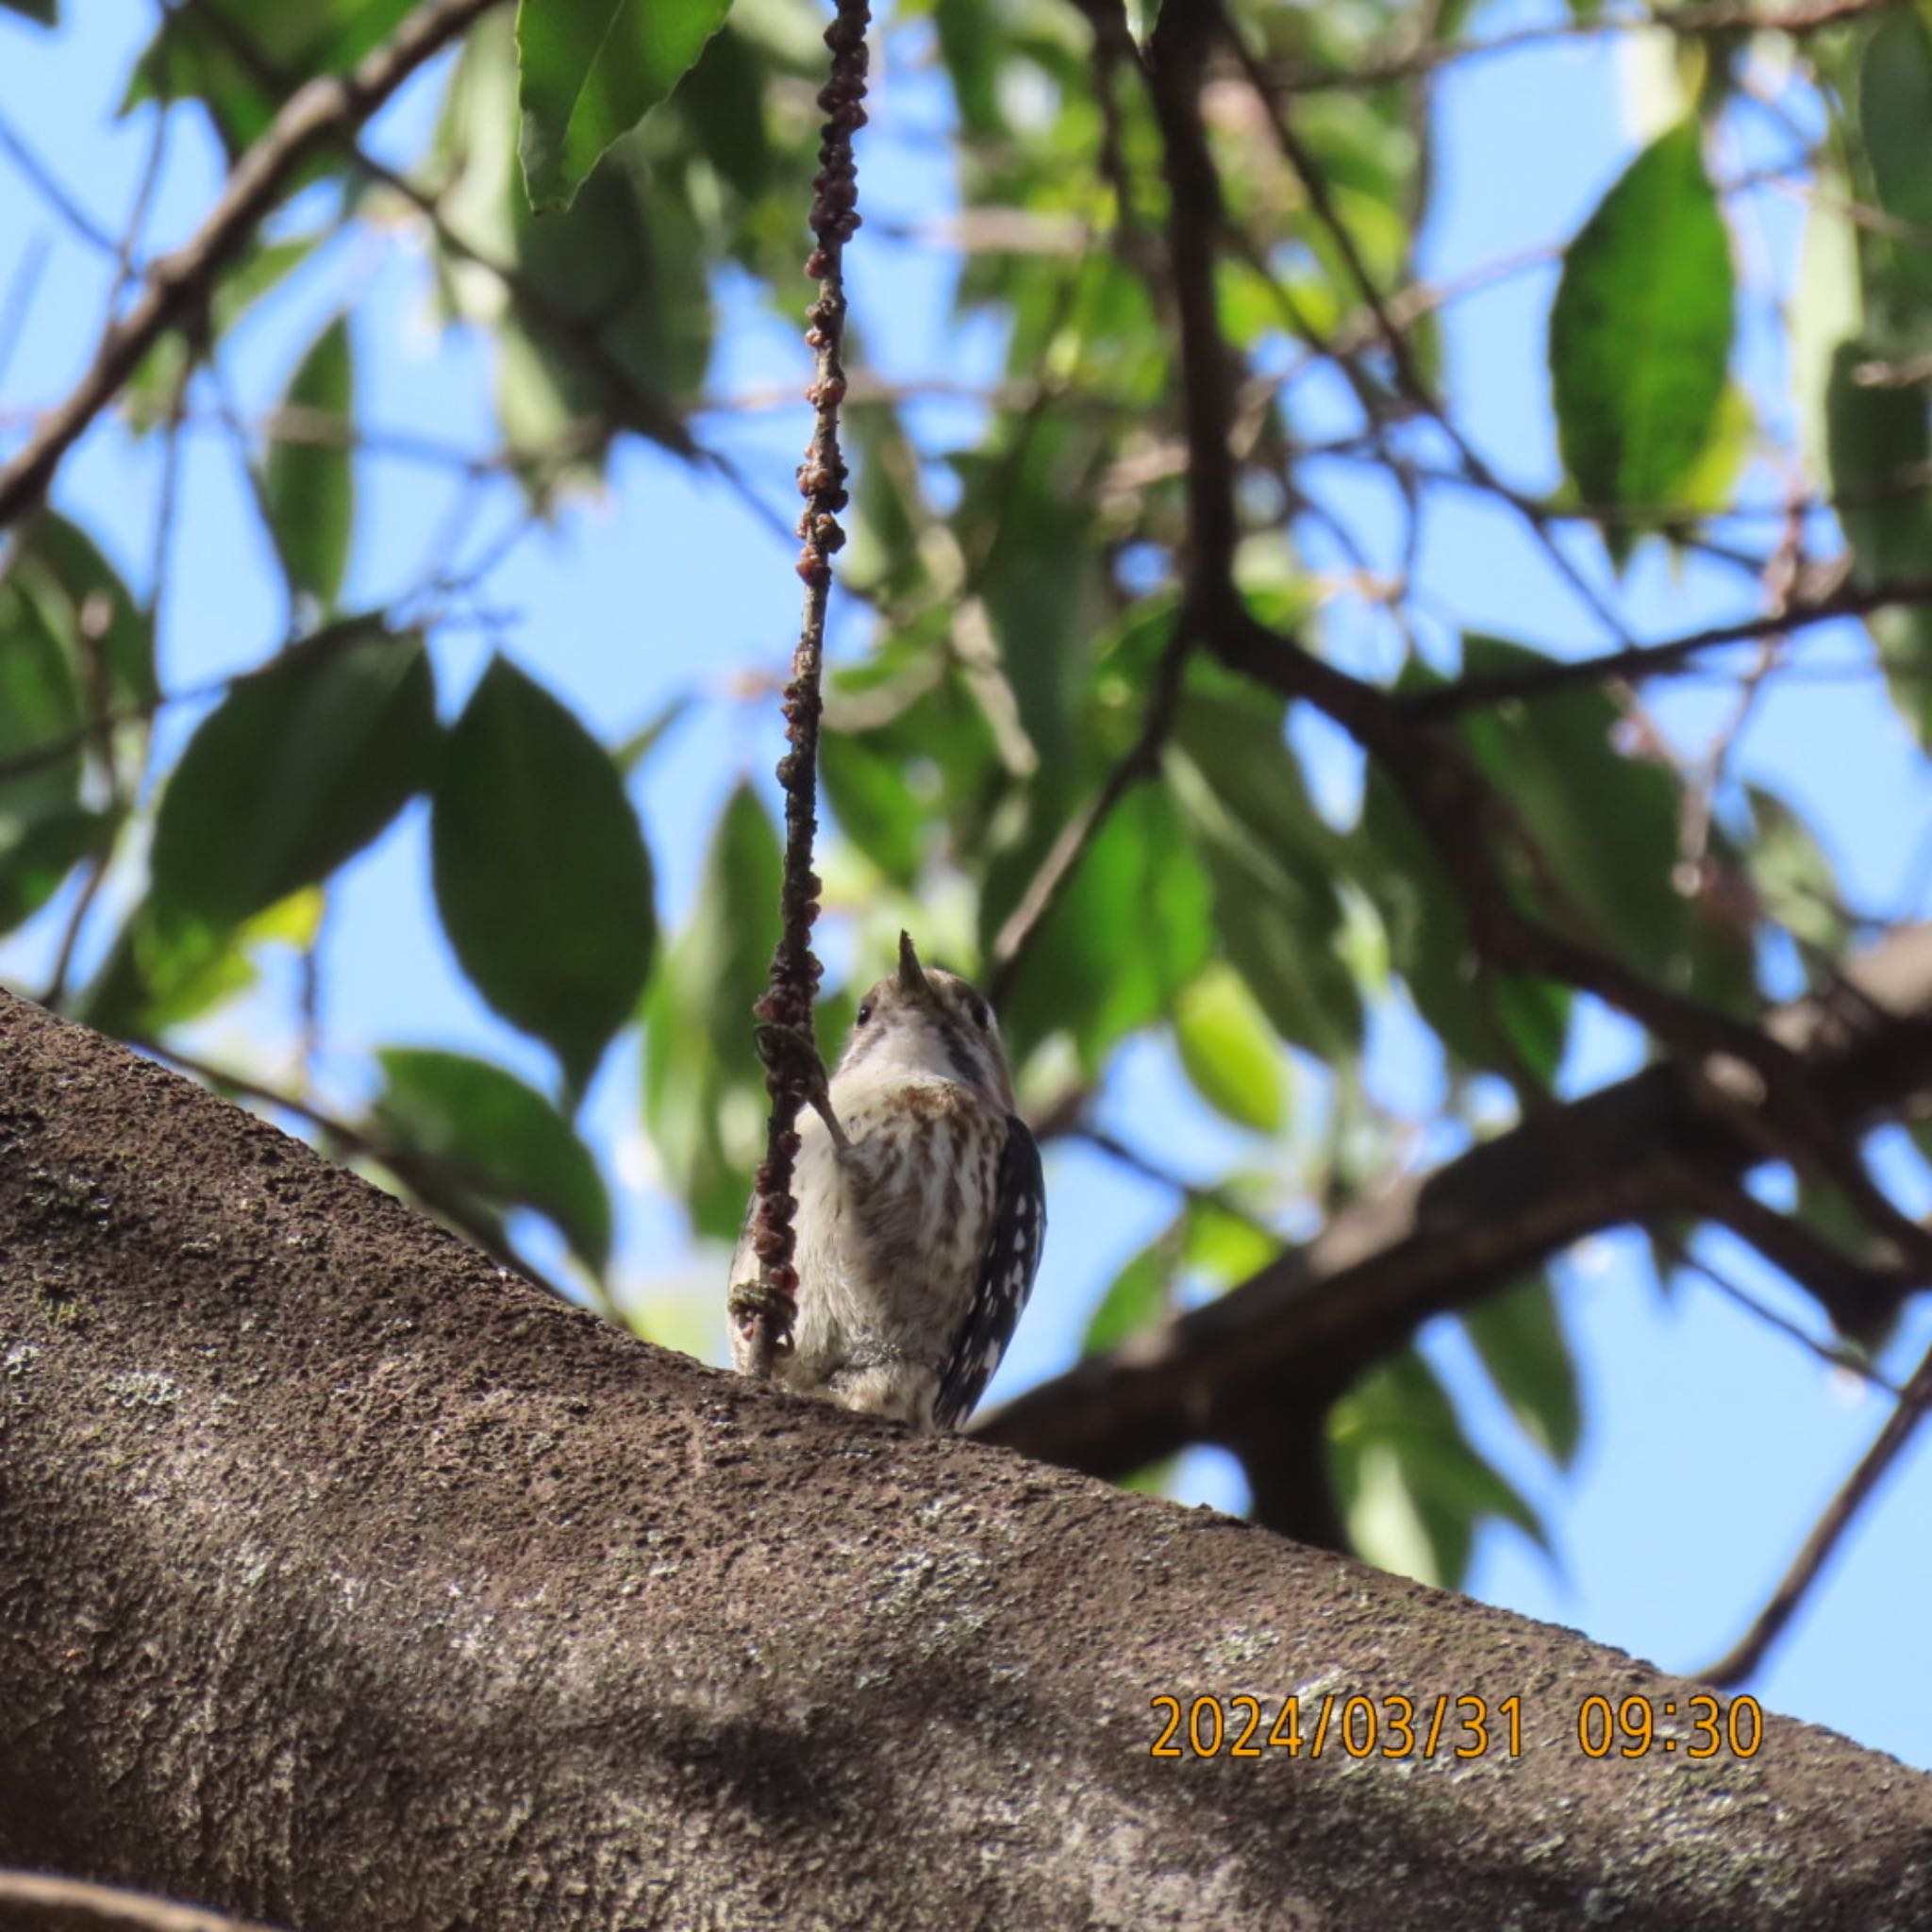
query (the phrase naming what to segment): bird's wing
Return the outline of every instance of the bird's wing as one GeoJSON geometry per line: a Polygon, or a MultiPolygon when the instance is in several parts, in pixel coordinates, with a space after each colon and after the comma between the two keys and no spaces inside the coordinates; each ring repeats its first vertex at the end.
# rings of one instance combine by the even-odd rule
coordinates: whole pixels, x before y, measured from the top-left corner
{"type": "Polygon", "coordinates": [[[970,1415],[1003,1357],[1031,1291],[1041,1258],[1045,1227],[1045,1200],[1041,1156],[1031,1132],[1017,1116],[1008,1116],[998,1175],[996,1201],[972,1303],[949,1355],[935,1405],[935,1418],[941,1429],[955,1428],[970,1415]]]}

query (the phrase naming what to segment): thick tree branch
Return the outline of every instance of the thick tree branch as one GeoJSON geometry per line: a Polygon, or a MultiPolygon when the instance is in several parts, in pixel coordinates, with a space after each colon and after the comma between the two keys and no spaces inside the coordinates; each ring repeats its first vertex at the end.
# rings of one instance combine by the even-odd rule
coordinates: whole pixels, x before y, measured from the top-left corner
{"type": "Polygon", "coordinates": [[[428,0],[348,75],[321,77],[308,83],[286,102],[268,129],[236,164],[213,210],[191,242],[149,267],[142,292],[126,315],[105,330],[87,374],[0,475],[0,527],[10,525],[42,500],[60,460],[117,393],[161,334],[185,323],[207,298],[218,275],[274,206],[301,162],[318,146],[362,125],[419,68],[499,0],[428,0]]]}
{"type": "Polygon", "coordinates": [[[1261,1530],[784,1396],[683,1361],[554,1304],[291,1140],[96,1036],[0,997],[0,1858],[205,1899],[225,1910],[315,1928],[460,1924],[486,1932],[608,1932],[614,1924],[1265,1926],[1382,1932],[1391,1914],[1447,1932],[1568,1932],[1590,1916],[1674,1930],[1914,1932],[1932,1916],[1932,1782],[1807,1725],[1773,1717],[1752,1759],[1589,1761],[1574,1741],[1584,1695],[1641,1693],[1686,1707],[1691,1688],[1574,1636],[1286,1544],[1261,1530]],[[1272,1752],[1250,1763],[1155,1760],[1159,1696],[1320,1700],[1312,1685],[1371,1697],[1486,1698],[1492,1741],[1482,1759],[1272,1752]],[[1509,1757],[1500,1706],[1520,1697],[1523,1755],[1509,1757]]]}
{"type": "MultiPolygon", "coordinates": [[[[1665,1215],[1707,1211],[1712,1182],[1739,1178],[1764,1158],[1759,1142],[1710,1110],[1697,1080],[1659,1064],[1561,1108],[1559,1123],[1530,1122],[1335,1218],[1320,1235],[1223,1297],[1044,1383],[981,1421],[979,1436],[1096,1475],[1124,1475],[1201,1440],[1232,1441],[1284,1402],[1334,1386],[1396,1345],[1428,1316],[1469,1305],[1591,1232],[1665,1215]]],[[[1836,1002],[1807,1000],[1774,1014],[1767,1032],[1798,1056],[1819,1101],[1848,1134],[1881,1111],[1932,1090],[1932,925],[1907,929],[1847,967],[1847,976],[1888,1019],[1857,1021],[1836,1002]]]]}

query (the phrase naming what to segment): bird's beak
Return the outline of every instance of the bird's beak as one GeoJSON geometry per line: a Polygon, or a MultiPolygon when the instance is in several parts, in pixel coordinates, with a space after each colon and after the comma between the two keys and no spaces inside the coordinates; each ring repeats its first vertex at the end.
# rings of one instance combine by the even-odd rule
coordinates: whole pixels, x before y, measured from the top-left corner
{"type": "Polygon", "coordinates": [[[901,992],[929,1001],[933,998],[932,988],[924,974],[909,933],[901,930],[897,983],[901,992]]]}

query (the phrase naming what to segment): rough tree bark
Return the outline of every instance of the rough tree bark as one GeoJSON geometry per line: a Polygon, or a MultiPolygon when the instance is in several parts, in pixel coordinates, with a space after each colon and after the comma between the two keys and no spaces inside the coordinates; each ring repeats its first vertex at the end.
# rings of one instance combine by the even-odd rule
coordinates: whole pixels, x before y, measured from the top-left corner
{"type": "Polygon", "coordinates": [[[1690,1687],[1576,1637],[1300,1549],[1249,1525],[1136,1496],[973,1442],[933,1441],[752,1389],[561,1307],[302,1145],[109,1042],[0,996],[0,1860],[142,1886],[317,1932],[722,1925],[1441,1927],[1923,1928],[1932,1918],[1932,1781],[1817,1729],[1774,1717],[1754,1759],[1585,1758],[1574,1741],[1579,1699],[1641,1692],[1683,1706],[1690,1687]],[[1240,1692],[1521,1696],[1524,1750],[1461,1760],[1366,1757],[1153,1761],[1155,1695],[1240,1692]]]}

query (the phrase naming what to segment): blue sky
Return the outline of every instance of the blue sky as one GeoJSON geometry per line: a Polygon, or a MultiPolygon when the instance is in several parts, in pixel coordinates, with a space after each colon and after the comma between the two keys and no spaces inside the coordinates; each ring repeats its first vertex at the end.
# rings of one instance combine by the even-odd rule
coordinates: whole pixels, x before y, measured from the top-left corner
{"type": "MultiPolygon", "coordinates": [[[[1547,1511],[1556,1562],[1507,1529],[1483,1535],[1473,1592],[1684,1670],[1732,1639],[1883,1420],[1878,1398],[1699,1284],[1660,1294],[1636,1239],[1592,1241],[1559,1269],[1564,1314],[1585,1373],[1586,1443],[1570,1474],[1552,1472],[1488,1394],[1453,1324],[1426,1334],[1480,1442],[1547,1511]]],[[[782,665],[797,623],[791,551],[723,486],[647,450],[623,449],[607,492],[525,539],[489,586],[495,625],[440,637],[437,672],[448,713],[498,643],[613,739],[689,688],[707,696],[634,784],[658,869],[661,912],[682,913],[718,803],[743,773],[765,782],[777,746],[772,709],[735,698],[731,673],[782,665]]],[[[1567,42],[1470,65],[1441,87],[1437,216],[1424,239],[1424,270],[1440,277],[1570,237],[1633,151],[1656,109],[1608,42],[1567,42]]],[[[1932,1598],[1932,1451],[1923,1440],[1895,1470],[1754,1690],[1767,1704],[1932,1766],[1932,1686],[1923,1606],[1932,1598]]],[[[431,915],[421,811],[412,811],[342,877],[324,956],[326,1092],[354,1101],[375,1044],[428,1042],[483,1052],[545,1083],[545,1056],[492,1020],[459,978],[431,915]]],[[[1738,769],[1804,806],[1857,901],[1891,915],[1924,915],[1923,762],[1881,696],[1851,680],[1774,687],[1737,746],[1738,769]]],[[[487,448],[487,345],[430,327],[419,257],[350,240],[331,245],[245,326],[230,372],[244,412],[266,406],[323,319],[352,299],[366,414],[373,423],[487,448]]],[[[941,99],[908,34],[888,42],[859,164],[869,224],[852,254],[853,295],[874,365],[896,376],[991,377],[1001,344],[986,325],[952,325],[948,258],[891,231],[927,220],[951,199],[941,99]]],[[[110,121],[147,8],[82,3],[54,37],[0,13],[0,114],[106,229],[117,232],[146,156],[149,120],[110,121]]],[[[164,683],[177,688],[257,661],[285,617],[269,549],[223,435],[192,434],[163,640],[164,683]]],[[[1049,1158],[1053,1227],[1039,1295],[994,1392],[1010,1392],[1068,1361],[1101,1289],[1172,1212],[1172,1201],[1088,1149],[1061,1145],[1049,1158]]],[[[619,1270],[671,1341],[722,1357],[722,1254],[691,1250],[679,1210],[654,1188],[637,1124],[635,1053],[616,1052],[592,1091],[588,1128],[620,1188],[619,1270]]],[[[1483,451],[1525,488],[1557,482],[1541,340],[1555,268],[1543,265],[1457,307],[1445,325],[1450,386],[1483,451]]],[[[1424,568],[1432,596],[1467,623],[1575,650],[1606,641],[1510,519],[1469,497],[1432,505],[1424,568]]],[[[51,220],[0,156],[0,280],[47,241],[28,322],[0,379],[3,433],[75,379],[100,319],[111,266],[51,220]]],[[[1151,1041],[1126,1050],[1104,1101],[1106,1122],[1190,1175],[1210,1176],[1253,1147],[1188,1099],[1165,1049],[1151,1041]]],[[[375,600],[415,579],[456,486],[420,463],[364,459],[350,596],[375,600]]],[[[105,425],[75,454],[58,493],[145,581],[157,454],[105,425]]],[[[1654,635],[1741,613],[1735,583],[1651,548],[1634,565],[1627,608],[1654,635]]],[[[802,350],[727,281],[712,392],[724,397],[800,375],[802,350]]],[[[721,411],[704,425],[788,519],[804,410],[721,411]]],[[[188,114],[172,130],[149,239],[165,246],[190,234],[219,179],[214,145],[188,114]]],[[[287,1061],[287,975],[202,1031],[209,1054],[274,1074],[287,1061]]],[[[1385,1101],[1424,1116],[1438,1094],[1438,1071],[1399,1012],[1378,1024],[1372,1073],[1385,1101]]],[[[1764,194],[1738,225],[1742,262],[1789,279],[1804,208],[1764,194]]],[[[1629,1030],[1599,1015],[1582,1028],[1564,1080],[1587,1088],[1635,1064],[1629,1030]]],[[[1707,686],[1663,693],[1655,711],[1681,745],[1696,748],[1730,700],[1707,686]]],[[[1391,538],[1374,478],[1334,463],[1309,473],[1324,498],[1391,538]]],[[[419,84],[378,125],[377,144],[401,160],[417,150],[433,103],[419,84]]],[[[1740,1282],[1815,1330],[1810,1306],[1740,1254],[1711,1247],[1740,1282]]],[[[1207,1452],[1185,1467],[1182,1494],[1239,1507],[1239,1474],[1207,1452]]],[[[0,974],[29,987],[44,973],[50,941],[40,927],[0,951],[0,974]]],[[[1344,809],[1355,779],[1345,754],[1307,731],[1322,792],[1344,809]]],[[[1769,393],[1782,377],[1768,327],[1752,323],[1743,374],[1769,393]]],[[[1336,618],[1333,647],[1368,664],[1388,647],[1368,621],[1336,618]]],[[[1932,1341],[1932,1309],[1917,1313],[1886,1359],[1896,1374],[1932,1341]]],[[[972,410],[936,403],[921,418],[932,436],[971,436],[972,410]]],[[[171,709],[160,736],[164,767],[198,713],[171,709]]],[[[1571,552],[1598,583],[1609,582],[1599,545],[1578,534],[1571,552]]],[[[1485,33],[1545,14],[1496,6],[1477,16],[1485,33]]],[[[1855,641],[1820,639],[1805,656],[1845,662],[1855,641]]],[[[1915,1209],[1916,1169],[1888,1163],[1915,1209]]],[[[1317,387],[1300,401],[1307,424],[1328,407],[1317,387]]]]}

